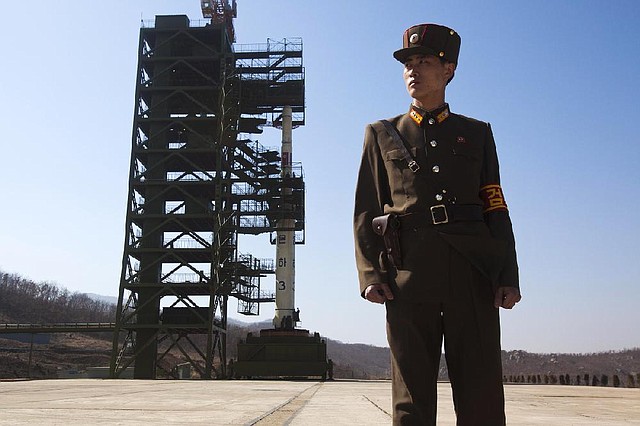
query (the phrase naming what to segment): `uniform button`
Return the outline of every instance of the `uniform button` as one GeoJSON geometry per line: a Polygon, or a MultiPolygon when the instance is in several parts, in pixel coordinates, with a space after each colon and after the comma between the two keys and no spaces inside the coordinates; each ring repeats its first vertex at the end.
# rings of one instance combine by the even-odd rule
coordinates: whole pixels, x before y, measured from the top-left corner
{"type": "Polygon", "coordinates": [[[440,170],[438,165],[436,165],[432,167],[432,171],[435,173],[438,173],[440,170]]]}
{"type": "Polygon", "coordinates": [[[428,123],[429,125],[433,125],[435,122],[436,121],[432,118],[429,118],[428,123]]]}
{"type": "Polygon", "coordinates": [[[430,143],[431,147],[436,147],[438,144],[436,140],[431,140],[430,143]]]}
{"type": "Polygon", "coordinates": [[[435,198],[437,201],[441,201],[443,200],[443,196],[441,194],[437,194],[435,197],[435,198]]]}
{"type": "Polygon", "coordinates": [[[446,192],[446,189],[444,189],[440,192],[442,192],[442,194],[446,194],[447,190],[446,192]]]}

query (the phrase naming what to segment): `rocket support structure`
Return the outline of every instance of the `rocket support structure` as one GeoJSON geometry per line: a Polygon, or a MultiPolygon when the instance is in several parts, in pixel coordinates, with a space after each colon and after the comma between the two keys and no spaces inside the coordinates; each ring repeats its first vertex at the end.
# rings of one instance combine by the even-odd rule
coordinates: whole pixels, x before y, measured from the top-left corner
{"type": "Polygon", "coordinates": [[[276,226],[276,257],[277,261],[275,275],[276,282],[275,315],[273,322],[275,329],[293,329],[299,320],[299,314],[295,310],[295,220],[293,216],[292,188],[288,183],[292,175],[292,110],[290,106],[285,106],[282,115],[281,177],[283,182],[280,200],[282,204],[283,217],[278,219],[276,226]]]}
{"type": "Polygon", "coordinates": [[[299,215],[300,204],[295,202],[295,186],[292,182],[300,177],[293,176],[292,151],[292,107],[285,106],[282,113],[281,184],[277,211],[280,216],[275,220],[276,240],[276,262],[275,273],[276,277],[275,314],[273,321],[274,329],[263,329],[258,336],[249,333],[246,338],[238,343],[238,359],[234,364],[232,376],[237,378],[276,377],[305,377],[320,376],[324,380],[333,376],[332,362],[327,359],[327,343],[317,332],[310,335],[309,330],[296,328],[296,324],[300,321],[299,310],[295,308],[295,243],[296,215],[299,215]]]}

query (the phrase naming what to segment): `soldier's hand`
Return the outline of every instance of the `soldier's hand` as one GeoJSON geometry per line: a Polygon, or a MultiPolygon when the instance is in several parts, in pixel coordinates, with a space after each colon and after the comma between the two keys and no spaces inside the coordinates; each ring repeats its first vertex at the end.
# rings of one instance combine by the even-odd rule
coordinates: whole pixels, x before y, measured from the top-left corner
{"type": "Polygon", "coordinates": [[[519,289],[515,287],[499,287],[495,293],[494,306],[497,308],[501,307],[505,309],[512,309],[516,303],[518,303],[521,299],[521,295],[519,289]]]}
{"type": "Polygon", "coordinates": [[[393,294],[390,288],[387,284],[382,283],[378,284],[371,284],[365,289],[364,296],[368,301],[381,304],[388,300],[393,300],[394,298],[393,294]]]}

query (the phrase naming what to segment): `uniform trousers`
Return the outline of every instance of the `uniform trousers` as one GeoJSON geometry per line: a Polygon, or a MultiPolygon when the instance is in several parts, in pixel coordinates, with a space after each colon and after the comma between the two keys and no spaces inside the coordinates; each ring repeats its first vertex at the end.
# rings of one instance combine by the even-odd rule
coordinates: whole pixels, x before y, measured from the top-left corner
{"type": "MultiPolygon", "coordinates": [[[[441,296],[407,300],[400,297],[386,302],[387,322],[387,336],[391,351],[393,425],[436,425],[437,383],[442,345],[444,338],[445,356],[453,397],[458,426],[500,426],[505,424],[500,338],[499,312],[493,305],[494,294],[489,280],[471,265],[469,261],[450,247],[447,257],[449,261],[448,287],[445,292],[437,291],[441,296]]],[[[426,289],[430,283],[425,282],[426,289]]]]}

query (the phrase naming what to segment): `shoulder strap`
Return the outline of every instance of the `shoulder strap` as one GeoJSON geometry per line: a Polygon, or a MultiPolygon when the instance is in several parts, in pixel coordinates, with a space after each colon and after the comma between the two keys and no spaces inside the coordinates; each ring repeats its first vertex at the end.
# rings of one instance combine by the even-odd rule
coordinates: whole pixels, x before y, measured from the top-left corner
{"type": "Polygon", "coordinates": [[[406,161],[409,168],[412,172],[416,173],[420,168],[418,164],[407,149],[398,131],[393,124],[392,124],[387,120],[380,120],[384,126],[386,130],[389,135],[393,140],[395,144],[402,154],[404,160],[406,161]]]}

